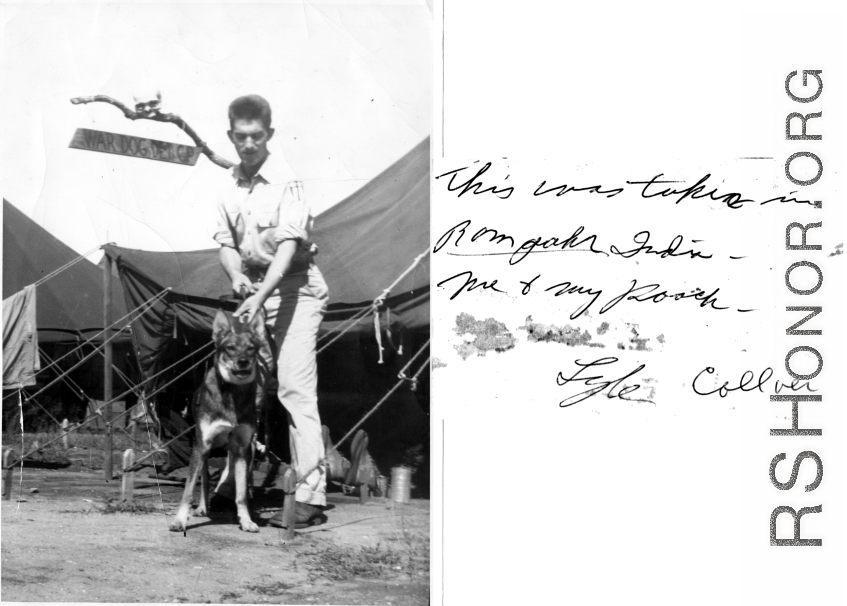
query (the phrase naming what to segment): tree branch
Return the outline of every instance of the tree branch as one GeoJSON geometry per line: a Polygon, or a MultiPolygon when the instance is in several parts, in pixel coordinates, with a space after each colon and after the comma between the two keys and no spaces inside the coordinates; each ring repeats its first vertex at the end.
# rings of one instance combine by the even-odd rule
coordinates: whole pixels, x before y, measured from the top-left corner
{"type": "Polygon", "coordinates": [[[135,112],[122,103],[106,95],[95,95],[93,96],[71,98],[71,103],[76,105],[97,102],[107,103],[115,106],[122,111],[127,119],[133,120],[144,119],[174,124],[184,131],[213,163],[224,168],[231,168],[234,163],[214,153],[192,128],[178,114],[157,112],[149,116],[135,112]]]}

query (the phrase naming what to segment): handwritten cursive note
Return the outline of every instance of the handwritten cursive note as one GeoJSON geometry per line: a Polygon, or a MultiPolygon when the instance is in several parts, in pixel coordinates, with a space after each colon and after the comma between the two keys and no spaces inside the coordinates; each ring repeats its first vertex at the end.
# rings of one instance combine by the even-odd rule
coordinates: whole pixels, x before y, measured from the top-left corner
{"type": "Polygon", "coordinates": [[[835,28],[821,24],[789,41],[778,10],[763,2],[698,10],[696,18],[655,6],[573,7],[533,12],[532,27],[503,15],[446,7],[443,131],[433,142],[432,215],[434,427],[443,447],[445,602],[492,600],[593,604],[833,603],[847,595],[833,567],[847,567],[847,550],[839,551],[847,525],[839,509],[847,482],[836,470],[847,442],[842,368],[846,368],[844,307],[845,171],[843,96],[847,49],[835,28]],[[473,553],[476,572],[466,570],[452,553],[473,553]],[[519,503],[514,517],[498,503],[519,503]],[[499,506],[483,505],[490,493],[499,506]]]}

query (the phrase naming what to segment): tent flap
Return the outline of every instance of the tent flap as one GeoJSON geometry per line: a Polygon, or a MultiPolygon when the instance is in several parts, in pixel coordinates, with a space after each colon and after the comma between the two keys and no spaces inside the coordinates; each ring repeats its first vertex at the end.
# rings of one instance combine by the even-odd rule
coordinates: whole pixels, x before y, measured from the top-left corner
{"type": "Polygon", "coordinates": [[[3,337],[3,388],[16,388],[35,385],[35,374],[40,368],[40,360],[38,350],[38,340],[36,328],[36,298],[35,287],[31,285],[2,301],[3,337]]]}

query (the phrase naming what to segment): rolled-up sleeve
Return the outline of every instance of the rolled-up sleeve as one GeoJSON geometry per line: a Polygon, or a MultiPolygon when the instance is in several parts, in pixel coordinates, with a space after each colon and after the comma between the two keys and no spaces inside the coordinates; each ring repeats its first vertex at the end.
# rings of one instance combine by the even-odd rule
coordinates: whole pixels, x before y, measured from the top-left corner
{"type": "Polygon", "coordinates": [[[218,205],[218,216],[216,226],[216,230],[213,236],[214,240],[218,242],[221,246],[225,246],[234,248],[235,244],[230,227],[227,220],[227,215],[223,205],[218,205]]]}
{"type": "Polygon", "coordinates": [[[292,181],[286,186],[280,203],[279,222],[274,234],[274,240],[278,243],[288,240],[297,240],[303,242],[308,241],[310,226],[310,209],[305,197],[301,181],[292,181]]]}

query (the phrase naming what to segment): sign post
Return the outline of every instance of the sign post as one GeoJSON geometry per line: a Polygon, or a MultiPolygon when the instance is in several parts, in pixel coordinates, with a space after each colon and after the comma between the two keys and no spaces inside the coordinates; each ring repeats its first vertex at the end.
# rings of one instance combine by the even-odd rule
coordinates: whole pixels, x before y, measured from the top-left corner
{"type": "Polygon", "coordinates": [[[114,133],[78,127],[69,145],[70,148],[106,153],[194,166],[201,155],[201,148],[197,147],[114,133]]]}

